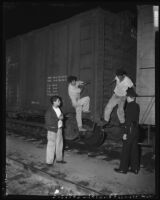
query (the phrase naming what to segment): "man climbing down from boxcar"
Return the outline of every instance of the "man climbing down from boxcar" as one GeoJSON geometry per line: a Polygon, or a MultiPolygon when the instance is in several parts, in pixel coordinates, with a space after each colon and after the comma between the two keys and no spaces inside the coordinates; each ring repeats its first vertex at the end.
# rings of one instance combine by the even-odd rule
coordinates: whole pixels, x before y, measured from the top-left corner
{"type": "Polygon", "coordinates": [[[59,107],[61,103],[60,97],[58,96],[52,96],[50,99],[51,105],[52,105],[47,111],[45,115],[45,121],[46,127],[48,131],[47,133],[47,137],[48,143],[47,141],[46,156],[46,163],[51,166],[53,164],[55,155],[56,155],[56,162],[59,163],[65,163],[67,162],[63,161],[63,138],[62,134],[63,120],[63,115],[59,107]]]}
{"type": "Polygon", "coordinates": [[[68,79],[68,93],[71,100],[72,105],[75,109],[76,113],[76,119],[79,130],[80,131],[85,131],[87,130],[83,128],[82,123],[82,112],[89,113],[90,111],[89,112],[90,101],[90,97],[88,96],[81,98],[80,97],[81,91],[82,93],[82,88],[79,87],[84,86],[85,83],[82,81],[77,81],[77,77],[73,76],[69,76],[68,79]]]}
{"type": "Polygon", "coordinates": [[[105,127],[112,124],[109,123],[111,112],[112,114],[113,108],[117,105],[118,105],[117,112],[118,118],[122,126],[125,121],[124,111],[124,107],[126,99],[126,93],[127,89],[133,87],[134,89],[134,85],[130,78],[126,75],[126,72],[122,69],[117,69],[115,78],[116,84],[114,91],[114,92],[108,103],[105,107],[104,112],[104,119],[102,123],[102,126],[105,127]]]}
{"type": "Polygon", "coordinates": [[[137,95],[133,89],[134,88],[129,88],[127,91],[127,104],[125,112],[125,118],[126,120],[124,126],[122,130],[124,131],[123,138],[123,145],[122,150],[120,163],[120,167],[119,168],[115,168],[114,170],[119,173],[123,173],[125,174],[129,171],[135,174],[138,174],[139,168],[139,159],[138,140],[139,131],[138,129],[139,117],[140,109],[139,105],[135,102],[135,98],[137,95]],[[129,168],[130,166],[130,170],[129,168]]]}

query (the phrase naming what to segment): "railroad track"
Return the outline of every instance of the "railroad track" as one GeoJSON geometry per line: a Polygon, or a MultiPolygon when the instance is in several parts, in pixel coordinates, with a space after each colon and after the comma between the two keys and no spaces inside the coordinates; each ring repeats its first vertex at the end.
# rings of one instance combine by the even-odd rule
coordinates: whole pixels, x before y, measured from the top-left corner
{"type": "MultiPolygon", "coordinates": [[[[52,179],[56,180],[62,184],[63,185],[64,183],[68,185],[72,188],[79,188],[80,190],[81,191],[85,193],[83,194],[98,195],[102,195],[100,196],[106,195],[102,193],[93,189],[80,184],[64,178],[58,177],[58,175],[55,175],[51,173],[45,171],[45,170],[37,168],[38,167],[28,164],[27,164],[15,158],[10,157],[12,156],[7,156],[8,163],[9,162],[13,163],[16,165],[20,166],[25,169],[31,170],[32,172],[44,177],[47,177],[48,179],[52,179]]],[[[37,138],[37,134],[35,133],[34,133],[27,135],[24,130],[28,128],[27,132],[29,132],[30,128],[33,127],[38,129],[41,128],[44,130],[45,130],[43,125],[38,123],[30,122],[19,120],[11,119],[7,119],[7,121],[6,130],[11,131],[12,134],[16,134],[16,133],[20,136],[32,137],[33,138],[43,140],[42,135],[45,139],[46,138],[46,134],[41,134],[41,137],[37,138]]]]}
{"type": "Polygon", "coordinates": [[[27,164],[16,159],[11,157],[12,156],[7,156],[7,162],[18,166],[24,169],[29,170],[34,174],[38,175],[39,176],[44,177],[50,180],[53,180],[61,184],[62,185],[67,185],[68,188],[73,188],[80,191],[86,195],[95,195],[106,196],[106,195],[100,192],[93,189],[80,184],[72,181],[68,179],[60,177],[49,172],[47,172],[42,169],[40,169],[35,166],[28,164],[27,164]]]}

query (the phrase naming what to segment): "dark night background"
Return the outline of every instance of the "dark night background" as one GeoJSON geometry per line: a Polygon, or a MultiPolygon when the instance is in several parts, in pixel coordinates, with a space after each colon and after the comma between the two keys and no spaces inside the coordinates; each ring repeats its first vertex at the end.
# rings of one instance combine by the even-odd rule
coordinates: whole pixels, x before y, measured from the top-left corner
{"type": "Polygon", "coordinates": [[[17,1],[11,2],[3,1],[3,25],[4,35],[6,39],[7,39],[26,33],[35,29],[38,29],[48,25],[65,19],[73,16],[76,14],[99,7],[104,9],[115,13],[127,10],[131,11],[136,17],[137,13],[137,2],[123,1],[124,2],[114,1],[109,2],[105,1],[68,1],[70,2],[64,1],[49,1],[45,2],[41,1],[33,2],[29,2],[17,1]]]}

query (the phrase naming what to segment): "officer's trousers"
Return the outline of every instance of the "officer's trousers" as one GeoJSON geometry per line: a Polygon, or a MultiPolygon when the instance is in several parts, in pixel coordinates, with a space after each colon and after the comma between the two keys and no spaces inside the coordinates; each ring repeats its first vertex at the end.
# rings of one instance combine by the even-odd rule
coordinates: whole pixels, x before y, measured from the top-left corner
{"type": "Polygon", "coordinates": [[[124,140],[123,143],[122,151],[121,156],[120,165],[120,169],[124,171],[128,171],[129,166],[130,166],[132,170],[139,170],[139,153],[138,140],[138,136],[137,134],[132,132],[133,133],[128,134],[127,136],[127,140],[124,140]]]}
{"type": "Polygon", "coordinates": [[[87,95],[86,97],[84,97],[78,100],[76,104],[77,105],[72,105],[75,107],[76,113],[76,118],[78,127],[82,127],[82,112],[86,112],[89,111],[90,103],[90,99],[87,95]]]}

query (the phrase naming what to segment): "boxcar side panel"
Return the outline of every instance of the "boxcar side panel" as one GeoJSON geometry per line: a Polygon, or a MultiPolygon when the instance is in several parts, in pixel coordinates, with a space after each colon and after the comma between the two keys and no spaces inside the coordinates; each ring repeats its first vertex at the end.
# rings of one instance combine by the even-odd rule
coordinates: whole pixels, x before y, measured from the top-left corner
{"type": "Polygon", "coordinates": [[[15,110],[18,109],[21,103],[20,86],[20,70],[21,66],[20,61],[20,55],[21,47],[20,38],[18,37],[11,40],[9,40],[6,46],[6,97],[7,109],[11,109],[14,108],[15,110]]]}
{"type": "Polygon", "coordinates": [[[104,68],[104,15],[101,9],[97,14],[97,16],[95,20],[95,33],[94,31],[95,42],[94,63],[95,61],[94,69],[95,73],[94,78],[95,82],[94,89],[94,110],[95,120],[97,120],[97,121],[102,117],[103,113],[103,94],[104,84],[103,80],[104,68]]]}
{"type": "Polygon", "coordinates": [[[22,67],[23,70],[21,72],[21,82],[23,86],[22,91],[23,89],[23,94],[22,92],[23,98],[23,104],[24,108],[29,108],[33,99],[34,91],[35,90],[34,83],[34,77],[36,72],[35,71],[35,66],[34,62],[35,58],[34,52],[35,54],[35,35],[31,34],[29,35],[25,35],[23,38],[23,47],[22,45],[23,50],[22,67]]]}
{"type": "MultiPolygon", "coordinates": [[[[46,106],[49,106],[49,98],[53,95],[60,95],[65,102],[67,96],[66,86],[67,82],[67,74],[68,68],[67,70],[68,52],[68,32],[68,28],[67,24],[63,24],[55,27],[54,26],[49,29],[49,40],[48,53],[46,61],[46,75],[45,79],[46,83],[46,93],[45,91],[46,106]]],[[[64,105],[65,107],[65,103],[64,101],[64,105]]]]}
{"type": "Polygon", "coordinates": [[[125,13],[125,16],[122,12],[119,16],[112,14],[112,16],[113,20],[109,24],[108,19],[108,15],[106,12],[104,22],[104,38],[105,36],[104,43],[104,75],[103,73],[104,85],[103,106],[105,106],[111,96],[113,92],[114,86],[114,84],[110,84],[113,80],[115,76],[115,73],[116,69],[120,68],[124,68],[126,70],[127,74],[132,80],[135,84],[136,76],[136,38],[131,35],[131,31],[132,29],[130,16],[126,17],[127,13],[125,13]]]}
{"type": "Polygon", "coordinates": [[[94,89],[93,91],[94,83],[94,42],[94,37],[93,32],[95,31],[95,27],[94,18],[88,17],[88,20],[87,18],[83,19],[81,19],[80,26],[80,39],[79,37],[80,45],[80,52],[79,56],[80,60],[80,70],[79,75],[80,79],[86,82],[91,82],[85,88],[84,92],[81,94],[84,96],[90,96],[91,99],[90,104],[90,109],[93,114],[94,110],[94,100],[95,102],[94,95],[94,89]]]}
{"type": "Polygon", "coordinates": [[[45,90],[46,85],[45,84],[45,75],[46,69],[45,60],[48,47],[48,32],[47,30],[42,32],[36,33],[34,40],[34,51],[32,52],[34,57],[32,58],[33,66],[33,73],[31,76],[33,77],[32,81],[32,97],[30,100],[31,105],[38,106],[39,108],[43,108],[44,104],[45,90]]]}
{"type": "Polygon", "coordinates": [[[154,125],[155,123],[155,35],[153,23],[153,10],[152,6],[148,5],[150,6],[139,6],[138,9],[138,30],[137,51],[137,81],[136,79],[137,85],[136,90],[139,96],[136,101],[140,104],[141,113],[140,111],[140,123],[143,124],[147,124],[154,125]]]}

